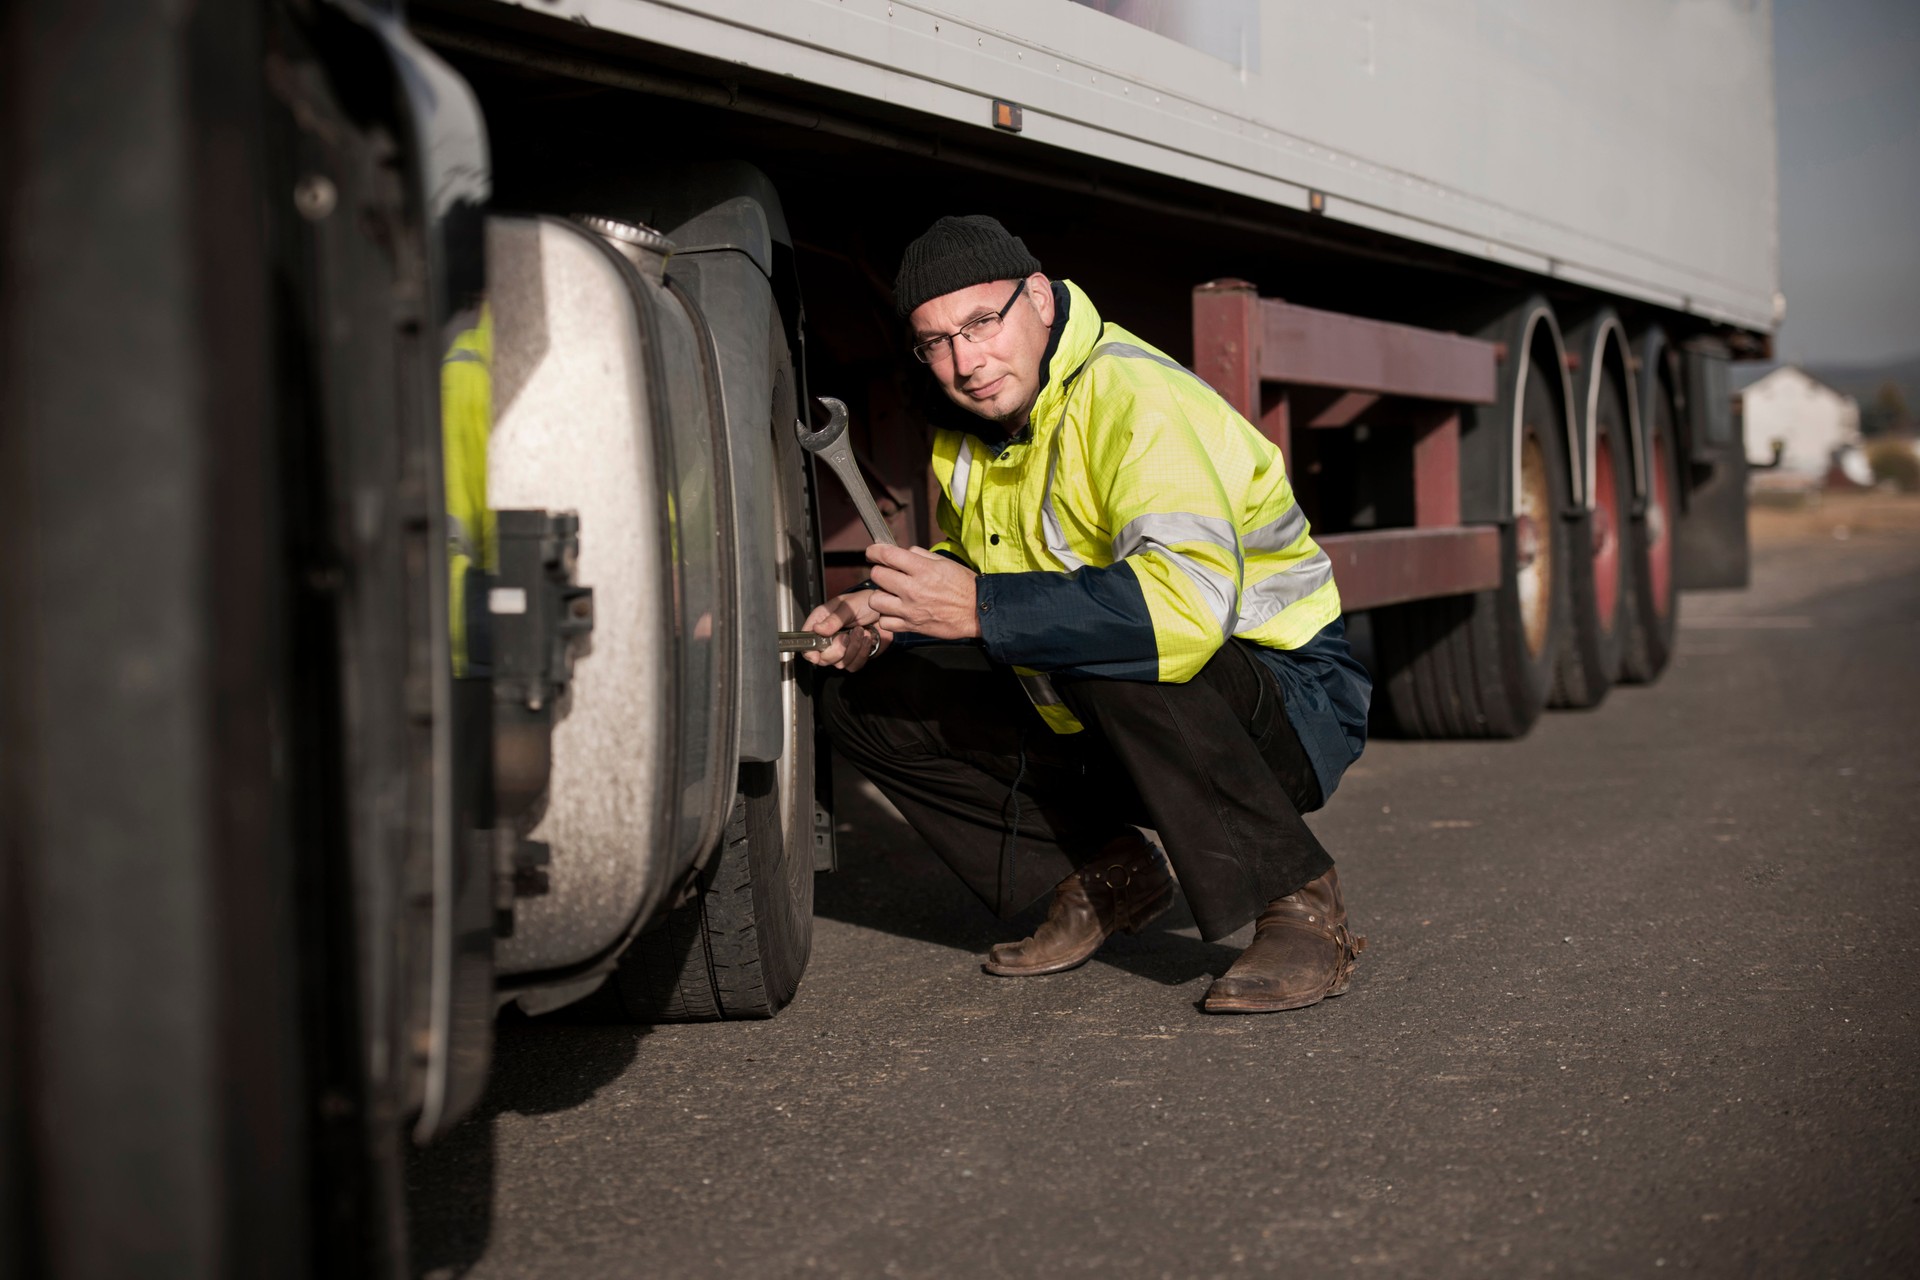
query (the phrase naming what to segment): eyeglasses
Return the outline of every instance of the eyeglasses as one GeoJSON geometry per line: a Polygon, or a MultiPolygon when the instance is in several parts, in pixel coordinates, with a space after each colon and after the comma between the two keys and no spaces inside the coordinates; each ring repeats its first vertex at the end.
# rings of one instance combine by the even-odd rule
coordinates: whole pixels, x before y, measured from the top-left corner
{"type": "Polygon", "coordinates": [[[959,337],[976,344],[992,339],[999,331],[1006,317],[1025,290],[1027,279],[1022,279],[1004,305],[998,312],[979,317],[952,333],[940,335],[922,342],[912,348],[914,358],[924,364],[932,364],[944,344],[950,356],[952,339],[959,337]]]}

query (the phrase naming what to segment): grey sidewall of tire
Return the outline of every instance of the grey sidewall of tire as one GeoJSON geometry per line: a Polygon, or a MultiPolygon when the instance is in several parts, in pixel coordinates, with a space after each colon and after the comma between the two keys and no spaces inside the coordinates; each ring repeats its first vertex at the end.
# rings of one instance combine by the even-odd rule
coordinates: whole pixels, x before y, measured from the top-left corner
{"type": "MultiPolygon", "coordinates": [[[[672,910],[641,935],[623,957],[603,1011],[627,1021],[662,1022],[769,1017],[793,998],[810,955],[813,919],[813,838],[814,760],[810,668],[791,658],[782,660],[783,751],[778,761],[741,765],[739,792],[720,844],[702,871],[694,900],[672,910]]],[[[795,628],[817,602],[819,577],[803,459],[793,428],[797,408],[791,360],[776,317],[768,351],[774,366],[769,445],[775,461],[778,547],[779,623],[782,629],[795,628]]]]}

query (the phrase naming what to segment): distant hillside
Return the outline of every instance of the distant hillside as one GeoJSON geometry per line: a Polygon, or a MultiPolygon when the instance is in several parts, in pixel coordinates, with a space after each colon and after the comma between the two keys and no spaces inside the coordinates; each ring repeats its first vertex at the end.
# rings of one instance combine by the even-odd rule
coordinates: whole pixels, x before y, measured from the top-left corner
{"type": "Polygon", "coordinates": [[[1810,364],[1803,366],[1807,372],[1846,394],[1853,396],[1864,406],[1871,405],[1882,384],[1891,381],[1900,387],[1903,395],[1910,406],[1920,407],[1920,354],[1906,359],[1878,365],[1810,364]]]}
{"type": "MultiPolygon", "coordinates": [[[[1911,413],[1920,414],[1920,355],[1900,360],[1870,365],[1809,363],[1801,366],[1807,373],[1858,401],[1864,411],[1870,412],[1881,387],[1890,381],[1899,387],[1911,413]]],[[[1731,390],[1739,392],[1776,368],[1776,364],[1753,362],[1734,365],[1730,381],[1731,390]]]]}

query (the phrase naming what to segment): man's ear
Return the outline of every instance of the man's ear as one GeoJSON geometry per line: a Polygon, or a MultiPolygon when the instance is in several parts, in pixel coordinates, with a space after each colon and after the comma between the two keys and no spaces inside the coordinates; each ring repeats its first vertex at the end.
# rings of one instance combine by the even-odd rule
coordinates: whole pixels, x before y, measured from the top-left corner
{"type": "Polygon", "coordinates": [[[1055,319],[1055,310],[1052,283],[1043,273],[1034,273],[1027,278],[1027,287],[1038,315],[1044,326],[1051,328],[1055,319]]]}

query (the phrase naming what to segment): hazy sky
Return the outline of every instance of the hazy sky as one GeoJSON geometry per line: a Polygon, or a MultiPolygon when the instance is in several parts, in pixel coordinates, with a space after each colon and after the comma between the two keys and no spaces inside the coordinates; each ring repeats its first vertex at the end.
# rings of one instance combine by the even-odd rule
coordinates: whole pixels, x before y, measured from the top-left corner
{"type": "Polygon", "coordinates": [[[1777,341],[1777,356],[1792,361],[1868,363],[1920,354],[1920,0],[1774,0],[1776,92],[1780,166],[1780,265],[1788,312],[1777,341]]]}

